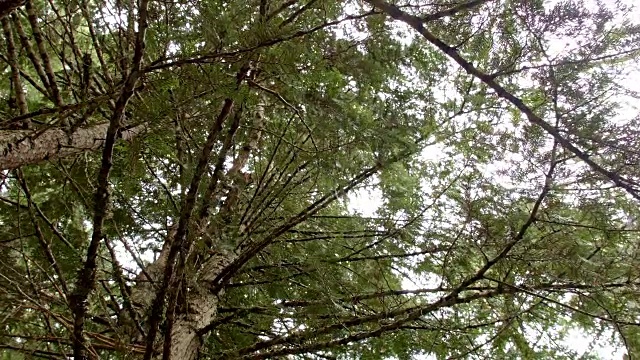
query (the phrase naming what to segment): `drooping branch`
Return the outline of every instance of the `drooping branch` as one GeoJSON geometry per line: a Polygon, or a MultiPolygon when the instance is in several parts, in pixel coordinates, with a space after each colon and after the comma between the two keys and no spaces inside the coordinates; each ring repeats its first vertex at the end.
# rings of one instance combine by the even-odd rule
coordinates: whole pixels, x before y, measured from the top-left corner
{"type": "Polygon", "coordinates": [[[496,82],[495,78],[483,72],[462,56],[457,49],[447,44],[436,36],[425,27],[425,20],[419,17],[408,14],[396,6],[381,0],[366,0],[366,2],[374,6],[393,18],[401,21],[410,26],[419,33],[429,42],[452,59],[467,72],[480,80],[496,92],[498,96],[504,98],[526,116],[529,122],[540,127],[549,134],[564,148],[575,155],[596,172],[608,179],[617,186],[623,189],[636,200],[640,200],[640,194],[629,182],[616,173],[606,169],[596,162],[585,152],[577,147],[561,134],[559,130],[541,118],[521,99],[496,82]]]}
{"type": "Polygon", "coordinates": [[[443,298],[430,304],[408,308],[399,309],[385,313],[380,313],[373,315],[358,317],[311,331],[304,331],[287,336],[278,337],[273,339],[258,342],[251,346],[241,350],[236,354],[226,354],[220,357],[221,359],[242,358],[261,359],[276,358],[291,354],[296,354],[334,347],[357,341],[379,336],[385,333],[396,331],[407,324],[439,309],[453,307],[459,304],[469,303],[475,301],[519,292],[515,289],[507,288],[497,288],[499,289],[478,292],[464,297],[456,297],[448,299],[443,298]],[[323,342],[307,341],[323,334],[328,334],[338,330],[373,323],[377,323],[384,319],[393,319],[383,323],[373,330],[368,331],[354,332],[350,335],[323,342]]]}
{"type": "Polygon", "coordinates": [[[54,269],[57,279],[60,284],[60,289],[65,298],[69,296],[69,292],[66,280],[51,249],[51,241],[47,240],[36,218],[32,196],[26,181],[20,170],[17,170],[18,178],[23,191],[26,197],[29,210],[29,215],[33,224],[37,239],[46,258],[50,265],[54,269]]]}
{"type": "MultiPolygon", "coordinates": [[[[587,289],[601,291],[611,291],[615,289],[629,286],[631,284],[614,282],[598,285],[575,283],[546,283],[528,286],[524,285],[518,286],[503,284],[504,286],[469,287],[472,292],[463,296],[445,297],[430,303],[407,308],[399,308],[391,311],[365,316],[358,316],[333,324],[318,329],[304,330],[287,335],[279,336],[272,339],[259,341],[250,346],[233,353],[226,353],[219,357],[223,359],[259,359],[280,358],[284,356],[331,348],[346,344],[380,336],[386,333],[397,331],[439,309],[452,308],[459,305],[471,303],[488,299],[519,294],[524,294],[539,297],[544,297],[546,301],[553,303],[572,311],[607,322],[614,322],[614,319],[583,311],[542,295],[542,292],[587,289]],[[352,329],[347,336],[331,338],[325,341],[317,341],[319,336],[333,333],[345,329],[352,329]],[[381,324],[370,330],[355,331],[359,326],[376,323],[381,324]]],[[[422,289],[414,291],[389,292],[384,295],[399,295],[445,291],[447,289],[422,289]]],[[[634,321],[622,324],[637,325],[634,321]]]]}

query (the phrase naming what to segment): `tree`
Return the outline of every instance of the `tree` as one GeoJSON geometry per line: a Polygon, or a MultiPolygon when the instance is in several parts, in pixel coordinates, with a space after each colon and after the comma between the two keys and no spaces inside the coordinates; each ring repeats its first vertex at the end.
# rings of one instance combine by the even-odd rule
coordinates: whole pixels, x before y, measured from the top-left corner
{"type": "Polygon", "coordinates": [[[563,343],[572,329],[625,349],[630,359],[640,354],[638,228],[638,118],[628,110],[638,96],[626,81],[638,56],[639,27],[624,4],[493,0],[393,2],[273,1],[154,2],[31,0],[0,3],[3,35],[0,138],[1,193],[0,198],[0,303],[2,308],[0,342],[5,358],[145,359],[400,358],[573,358],[579,355],[563,343]],[[379,197],[374,209],[352,209],[353,195],[379,197]]]}

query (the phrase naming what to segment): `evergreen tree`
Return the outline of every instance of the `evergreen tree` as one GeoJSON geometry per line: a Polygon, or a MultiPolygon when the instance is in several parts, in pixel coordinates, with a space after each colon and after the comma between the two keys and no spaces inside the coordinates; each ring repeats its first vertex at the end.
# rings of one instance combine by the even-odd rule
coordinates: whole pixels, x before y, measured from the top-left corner
{"type": "Polygon", "coordinates": [[[636,10],[619,2],[475,0],[393,1],[266,0],[244,1],[0,0],[0,19],[2,26],[0,104],[0,354],[1,359],[59,358],[89,359],[329,359],[494,358],[498,359],[597,358],[595,342],[582,356],[565,343],[573,331],[623,349],[630,359],[640,356],[639,122],[634,106],[639,97],[631,82],[640,53],[640,26],[636,10]],[[354,196],[372,198],[364,208],[353,208],[354,196]]]}

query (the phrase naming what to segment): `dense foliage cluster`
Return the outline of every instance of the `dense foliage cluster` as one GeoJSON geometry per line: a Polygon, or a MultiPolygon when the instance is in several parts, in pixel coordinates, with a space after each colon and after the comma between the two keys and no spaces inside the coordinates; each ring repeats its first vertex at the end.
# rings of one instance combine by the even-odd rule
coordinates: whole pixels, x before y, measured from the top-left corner
{"type": "Polygon", "coordinates": [[[640,53],[639,13],[621,1],[535,0],[265,0],[247,1],[225,0],[0,0],[1,39],[0,46],[0,339],[0,359],[268,359],[360,359],[461,358],[530,359],[597,358],[597,344],[610,343],[631,357],[640,356],[640,123],[635,109],[640,89],[633,80],[640,53]],[[595,342],[579,353],[565,342],[576,331],[595,342]]]}

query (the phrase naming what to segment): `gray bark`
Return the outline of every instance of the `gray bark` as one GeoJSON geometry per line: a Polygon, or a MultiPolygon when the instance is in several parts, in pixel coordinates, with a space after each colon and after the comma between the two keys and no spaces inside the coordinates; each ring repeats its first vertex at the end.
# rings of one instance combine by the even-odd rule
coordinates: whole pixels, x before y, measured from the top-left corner
{"type": "Polygon", "coordinates": [[[233,257],[222,254],[215,254],[207,261],[203,265],[200,275],[195,282],[194,287],[190,292],[188,300],[188,304],[189,310],[187,314],[180,315],[173,328],[171,346],[171,358],[176,359],[195,360],[202,345],[203,338],[198,336],[198,332],[210,324],[217,317],[218,294],[212,294],[206,285],[211,283],[222,271],[222,270],[232,262],[233,257]]]}
{"type": "MultiPolygon", "coordinates": [[[[233,259],[233,257],[217,254],[206,261],[200,272],[200,276],[192,282],[187,299],[189,312],[185,314],[178,314],[172,330],[171,345],[171,359],[191,360],[196,359],[203,344],[203,339],[198,335],[198,331],[202,330],[212,322],[217,315],[218,296],[209,292],[206,285],[212,282],[233,259]]],[[[169,247],[166,241],[158,259],[153,263],[148,265],[137,277],[136,285],[131,289],[131,300],[137,312],[144,322],[143,314],[148,313],[148,309],[156,295],[157,288],[154,284],[159,285],[166,263],[169,247]]],[[[161,334],[156,343],[156,349],[162,349],[163,336],[161,334]]],[[[138,343],[144,339],[135,335],[133,341],[138,343]]],[[[129,334],[136,334],[136,329],[128,329],[129,334]]],[[[128,326],[134,326],[131,322],[127,320],[128,326]]],[[[122,315],[129,317],[127,313],[122,315]]],[[[158,359],[163,358],[159,354],[158,359]]],[[[174,234],[170,233],[169,238],[174,234]]]]}
{"type": "MultiPolygon", "coordinates": [[[[97,150],[104,145],[107,130],[110,123],[105,123],[84,128],[80,128],[70,134],[59,128],[53,128],[45,130],[39,133],[32,130],[0,130],[0,170],[14,169],[26,165],[39,163],[46,160],[50,160],[78,154],[87,151],[97,150]]],[[[145,126],[141,125],[129,129],[123,130],[120,135],[120,139],[130,140],[144,131],[145,126]]]]}

